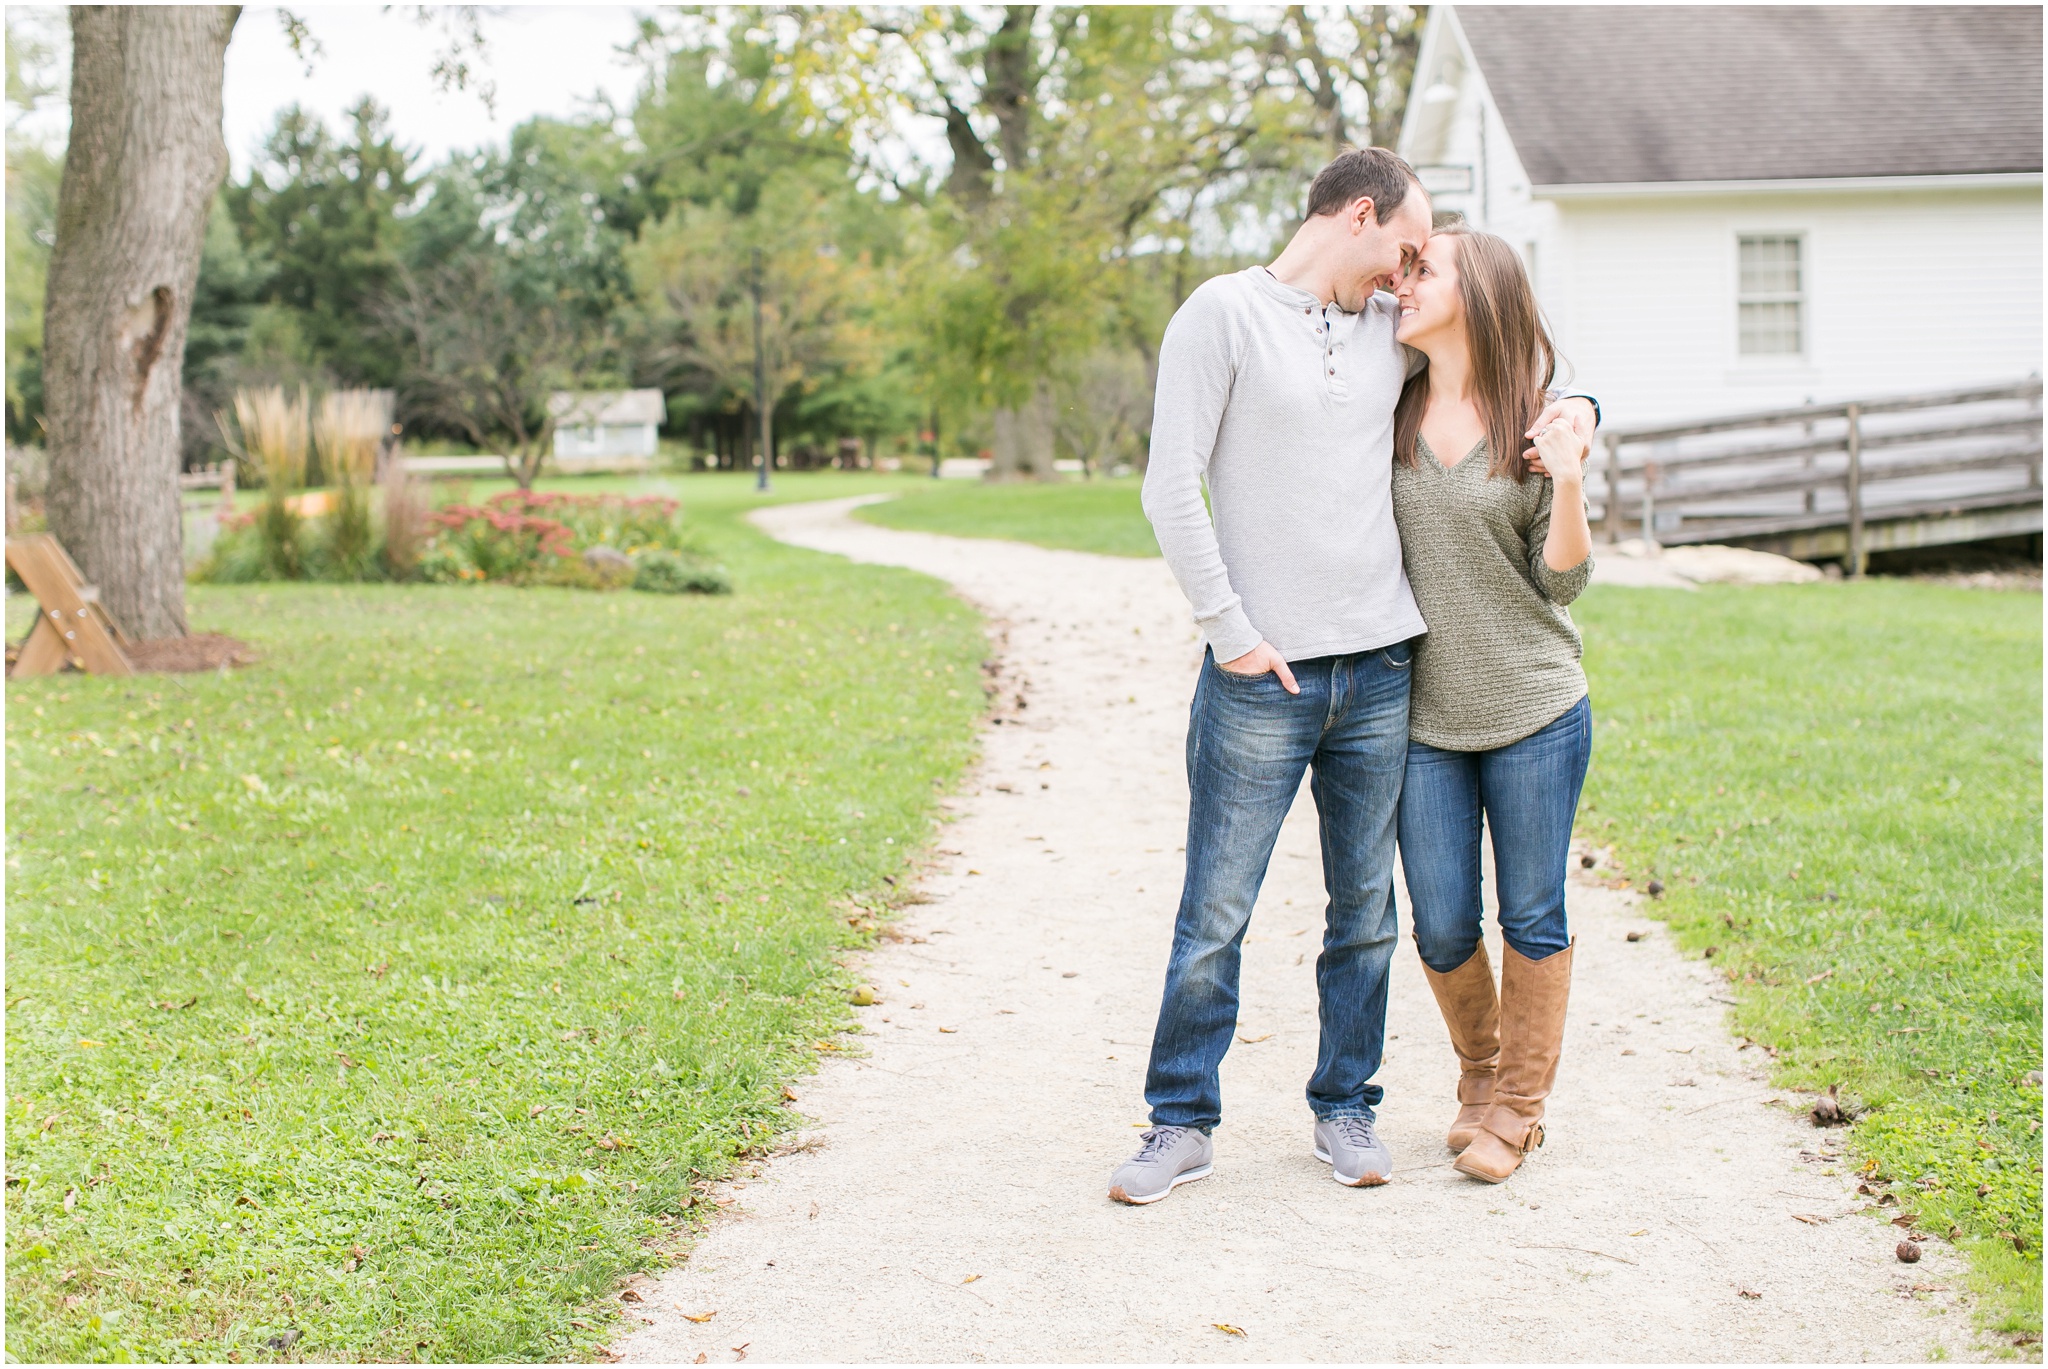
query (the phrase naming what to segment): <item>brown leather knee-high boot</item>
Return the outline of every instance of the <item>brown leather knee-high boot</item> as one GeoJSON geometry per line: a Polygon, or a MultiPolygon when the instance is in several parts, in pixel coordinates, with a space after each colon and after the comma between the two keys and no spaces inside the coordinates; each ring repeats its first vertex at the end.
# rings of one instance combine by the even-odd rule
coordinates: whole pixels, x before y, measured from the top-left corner
{"type": "Polygon", "coordinates": [[[1560,1058],[1574,948],[1570,946],[1537,962],[1505,946],[1501,988],[1501,1052],[1493,1099],[1475,1137],[1454,1163],[1456,1170],[1496,1184],[1513,1175],[1526,1155],[1543,1142],[1544,1103],[1551,1090],[1560,1058]]]}
{"type": "Polygon", "coordinates": [[[1494,1097],[1496,1072],[1500,1056],[1500,1007],[1487,950],[1482,940],[1463,964],[1451,972],[1439,973],[1424,965],[1424,970],[1446,1024],[1461,1068],[1457,1092],[1460,1107],[1446,1141],[1452,1151],[1463,1151],[1473,1140],[1494,1097]]]}

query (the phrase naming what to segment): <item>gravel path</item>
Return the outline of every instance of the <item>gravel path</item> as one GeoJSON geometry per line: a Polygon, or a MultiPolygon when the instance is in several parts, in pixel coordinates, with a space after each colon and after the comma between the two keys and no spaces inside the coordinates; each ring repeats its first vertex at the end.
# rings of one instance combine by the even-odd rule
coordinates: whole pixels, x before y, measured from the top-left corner
{"type": "Polygon", "coordinates": [[[1163,564],[883,529],[847,518],[848,500],[761,510],[756,522],[783,541],[943,577],[991,618],[1005,682],[980,766],[959,795],[903,934],[865,958],[884,1001],[862,1012],[861,1057],[832,1060],[798,1089],[804,1144],[726,1187],[732,1206],[681,1267],[641,1286],[617,1354],[634,1361],[1923,1360],[1935,1346],[1969,1354],[1960,1257],[1936,1242],[1914,1267],[1895,1262],[1897,1230],[1865,1215],[1828,1134],[1804,1125],[1725,1032],[1720,981],[1673,950],[1659,924],[1590,878],[1573,889],[1578,976],[1547,1144],[1513,1181],[1489,1188],[1454,1173],[1442,1143],[1457,1067],[1409,941],[1394,962],[1382,1127],[1397,1164],[1389,1186],[1350,1191],[1312,1157],[1303,1088],[1316,1050],[1313,969],[1323,900],[1312,804],[1305,791],[1285,827],[1245,948],[1241,1033],[1224,1066],[1225,1112],[1213,1177],[1142,1210],[1109,1203],[1105,1183],[1143,1124],[1142,1078],[1180,882],[1186,791],[1181,752],[1198,649],[1185,604],[1163,564]]]}

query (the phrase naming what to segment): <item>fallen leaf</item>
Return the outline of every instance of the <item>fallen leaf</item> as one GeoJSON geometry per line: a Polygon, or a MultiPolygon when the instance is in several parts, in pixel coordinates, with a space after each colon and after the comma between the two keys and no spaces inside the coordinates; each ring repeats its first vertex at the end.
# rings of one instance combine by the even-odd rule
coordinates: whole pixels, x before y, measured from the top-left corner
{"type": "Polygon", "coordinates": [[[1830,1085],[1826,1094],[1817,1099],[1810,1113],[1811,1119],[1816,1126],[1842,1126],[1851,1120],[1839,1104],[1836,1085],[1830,1085]]]}
{"type": "Polygon", "coordinates": [[[1645,1228],[1627,1234],[1632,1237],[1638,1237],[1648,1234],[1649,1229],[1645,1228]]]}
{"type": "Polygon", "coordinates": [[[75,1208],[78,1198],[78,1190],[73,1187],[67,1189],[62,1204],[64,1210],[68,1212],[75,1208]]]}
{"type": "Polygon", "coordinates": [[[708,1357],[705,1352],[700,1352],[692,1363],[699,1364],[703,1364],[707,1362],[708,1357]]]}
{"type": "Polygon", "coordinates": [[[534,1104],[529,1107],[528,1112],[529,1118],[537,1117],[546,1111],[547,1104],[534,1104]]]}
{"type": "Polygon", "coordinates": [[[1256,1044],[1271,1039],[1273,1033],[1267,1033],[1262,1035],[1254,1037],[1240,1034],[1238,1038],[1239,1041],[1246,1044],[1256,1044]]]}
{"type": "Polygon", "coordinates": [[[711,1320],[716,1314],[716,1309],[699,1314],[683,1313],[684,1319],[693,1323],[702,1324],[711,1320]]]}
{"type": "Polygon", "coordinates": [[[784,1100],[790,1102],[798,1101],[798,1096],[794,1089],[786,1085],[781,1088],[781,1094],[784,1100]]]}
{"type": "Polygon", "coordinates": [[[963,1284],[970,1284],[982,1278],[982,1274],[973,1274],[966,1277],[962,1280],[963,1284]]]}
{"type": "Polygon", "coordinates": [[[942,1027],[937,1028],[939,1032],[945,1034],[956,1034],[958,1029],[953,1027],[942,1027]]]}
{"type": "Polygon", "coordinates": [[[1240,1337],[1245,1337],[1247,1333],[1240,1327],[1227,1323],[1217,1322],[1211,1324],[1217,1329],[1233,1336],[1240,1337]]]}
{"type": "Polygon", "coordinates": [[[1760,1300],[1762,1296],[1761,1292],[1745,1289],[1739,1289],[1738,1293],[1741,1298],[1748,1300],[1760,1300]]]}
{"type": "Polygon", "coordinates": [[[1817,1215],[1793,1213],[1792,1218],[1803,1223],[1813,1225],[1825,1224],[1828,1219],[1817,1215]]]}
{"type": "Polygon", "coordinates": [[[621,1300],[627,1302],[637,1302],[644,1301],[643,1295],[634,1289],[629,1288],[621,1291],[620,1296],[621,1300]]]}
{"type": "Polygon", "coordinates": [[[1806,979],[1805,982],[1808,985],[1815,985],[1833,976],[1834,970],[1828,969],[1806,979]]]}

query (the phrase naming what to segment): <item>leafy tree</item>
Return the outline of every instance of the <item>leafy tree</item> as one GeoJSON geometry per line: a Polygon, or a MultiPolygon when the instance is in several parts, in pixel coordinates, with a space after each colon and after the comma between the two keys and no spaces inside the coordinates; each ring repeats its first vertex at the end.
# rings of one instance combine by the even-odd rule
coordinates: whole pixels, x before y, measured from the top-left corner
{"type": "Polygon", "coordinates": [[[44,297],[50,249],[55,239],[56,206],[62,169],[61,155],[20,128],[23,117],[60,94],[38,76],[40,69],[50,61],[52,44],[15,13],[8,14],[6,56],[6,431],[10,442],[41,441],[43,326],[44,297]]]}
{"type": "Polygon", "coordinates": [[[832,238],[832,197],[791,178],[770,183],[751,215],[741,215],[722,205],[684,205],[647,232],[632,254],[635,277],[644,299],[652,365],[670,377],[693,378],[731,394],[752,396],[756,365],[756,288],[759,293],[759,337],[768,426],[763,459],[773,457],[772,420],[785,395],[817,384],[824,376],[861,370],[877,350],[866,307],[875,283],[872,269],[865,259],[849,259],[832,238]]]}
{"type": "MultiPolygon", "coordinates": [[[[298,331],[324,366],[344,385],[389,386],[396,378],[394,358],[365,324],[371,306],[395,281],[405,225],[398,212],[411,206],[420,190],[411,168],[417,156],[400,145],[388,126],[388,113],[366,97],[349,112],[346,137],[338,140],[320,119],[294,105],[281,112],[246,183],[228,188],[225,197],[250,258],[233,269],[261,272],[263,301],[295,311],[298,331]]],[[[223,280],[214,286],[232,296],[239,282],[223,280]]],[[[231,265],[224,255],[215,259],[223,268],[231,265]]]]}
{"type": "Polygon", "coordinates": [[[593,324],[583,303],[562,294],[544,272],[532,270],[536,260],[485,242],[421,270],[401,269],[397,284],[378,305],[386,335],[402,347],[399,396],[405,410],[444,430],[460,433],[479,448],[503,447],[507,472],[523,490],[532,486],[551,447],[555,421],[549,402],[556,391],[576,388],[591,376],[596,345],[593,324]]]}
{"type": "MultiPolygon", "coordinates": [[[[297,338],[295,322],[278,307],[262,304],[269,276],[241,243],[224,196],[215,199],[207,225],[187,335],[181,432],[184,458],[190,462],[226,445],[213,417],[229,408],[236,387],[280,384],[292,386],[309,379],[310,365],[298,365],[285,374],[260,364],[261,340],[284,326],[297,338]],[[258,341],[257,356],[248,356],[253,331],[258,341]]],[[[309,350],[301,338],[294,351],[310,363],[309,350]]]]}

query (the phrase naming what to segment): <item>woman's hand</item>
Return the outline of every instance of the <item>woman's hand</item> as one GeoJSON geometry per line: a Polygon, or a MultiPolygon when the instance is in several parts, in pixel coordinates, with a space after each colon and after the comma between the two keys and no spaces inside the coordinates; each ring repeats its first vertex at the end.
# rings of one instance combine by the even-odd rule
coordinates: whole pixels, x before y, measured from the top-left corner
{"type": "Polygon", "coordinates": [[[1561,490],[1583,488],[1585,462],[1591,447],[1570,424],[1557,422],[1537,430],[1535,449],[1524,455],[1534,473],[1554,479],[1561,490]]]}
{"type": "MultiPolygon", "coordinates": [[[[1576,432],[1581,440],[1589,449],[1598,421],[1597,411],[1592,401],[1584,396],[1571,396],[1554,401],[1547,405],[1524,435],[1528,439],[1535,439],[1542,430],[1555,426],[1567,426],[1576,432]]],[[[1538,458],[1537,449],[1532,445],[1522,453],[1524,459],[1533,462],[1538,458]]],[[[1542,466],[1533,466],[1539,473],[1543,473],[1542,466]]]]}

